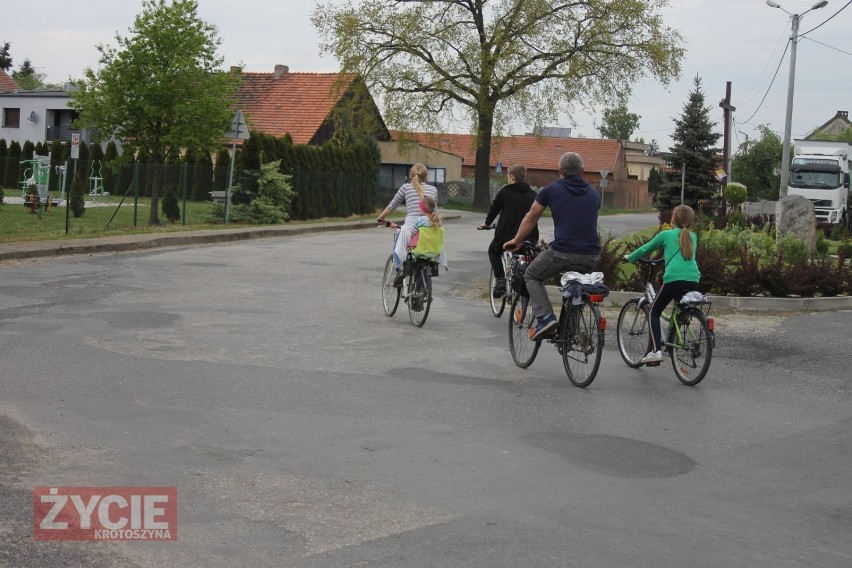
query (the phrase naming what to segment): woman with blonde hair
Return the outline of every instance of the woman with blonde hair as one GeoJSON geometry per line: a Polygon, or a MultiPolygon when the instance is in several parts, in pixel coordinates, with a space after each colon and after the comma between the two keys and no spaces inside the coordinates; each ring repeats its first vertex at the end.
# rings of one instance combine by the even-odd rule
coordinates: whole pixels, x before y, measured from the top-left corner
{"type": "Polygon", "coordinates": [[[406,210],[406,216],[405,221],[397,234],[394,249],[394,264],[398,272],[398,278],[401,283],[401,269],[402,261],[406,258],[407,250],[417,219],[423,215],[420,206],[421,200],[425,197],[430,197],[436,204],[438,200],[438,189],[426,183],[427,175],[427,167],[421,163],[415,163],[410,170],[409,180],[400,187],[388,205],[381,213],[378,218],[378,223],[384,225],[386,217],[404,203],[406,210]]]}
{"type": "Polygon", "coordinates": [[[668,304],[673,300],[677,301],[688,292],[697,290],[700,279],[700,272],[696,261],[697,237],[692,228],[695,222],[695,211],[687,205],[679,205],[672,211],[672,223],[674,228],[660,232],[647,243],[624,257],[629,262],[635,262],[649,253],[662,248],[665,266],[663,280],[663,285],[656,295],[650,310],[651,351],[639,362],[643,363],[654,363],[662,361],[660,316],[668,304]]]}

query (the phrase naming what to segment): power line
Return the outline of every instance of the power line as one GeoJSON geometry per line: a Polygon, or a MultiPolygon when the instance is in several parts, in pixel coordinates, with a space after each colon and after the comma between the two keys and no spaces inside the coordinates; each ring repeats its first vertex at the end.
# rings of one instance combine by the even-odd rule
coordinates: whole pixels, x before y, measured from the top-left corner
{"type": "Polygon", "coordinates": [[[747,123],[755,116],[762,106],[766,99],[770,90],[773,85],[785,57],[791,41],[788,41],[784,51],[780,59],[777,67],[770,83],[762,99],[758,106],[755,110],[753,114],[744,122],[747,123]]]}
{"type": "Polygon", "coordinates": [[[822,26],[831,20],[851,4],[852,4],[852,0],[851,0],[831,16],[821,23],[813,28],[799,35],[801,37],[806,35],[822,26]]]}
{"type": "Polygon", "coordinates": [[[813,39],[809,37],[804,38],[806,39],[823,46],[851,56],[852,56],[852,53],[845,51],[835,47],[829,45],[813,39]]]}

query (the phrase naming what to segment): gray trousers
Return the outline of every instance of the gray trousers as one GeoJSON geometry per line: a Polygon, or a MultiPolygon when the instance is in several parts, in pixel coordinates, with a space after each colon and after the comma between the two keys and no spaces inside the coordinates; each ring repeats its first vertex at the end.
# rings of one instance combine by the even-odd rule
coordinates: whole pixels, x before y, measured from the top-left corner
{"type": "Polygon", "coordinates": [[[557,252],[552,249],[548,248],[536,257],[526,270],[524,276],[525,281],[533,306],[535,317],[545,317],[554,313],[544,285],[544,281],[563,272],[572,271],[583,273],[593,272],[596,268],[599,260],[599,256],[583,255],[557,252]]]}

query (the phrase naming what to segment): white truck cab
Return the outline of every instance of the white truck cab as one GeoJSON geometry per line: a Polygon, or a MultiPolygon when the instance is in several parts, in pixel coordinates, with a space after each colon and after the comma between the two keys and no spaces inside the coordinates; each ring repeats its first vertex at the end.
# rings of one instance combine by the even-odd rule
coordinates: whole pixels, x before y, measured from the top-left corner
{"type": "Polygon", "coordinates": [[[790,168],[788,184],[788,195],[800,195],[810,200],[814,205],[817,223],[828,224],[838,224],[842,227],[848,227],[852,213],[850,209],[850,166],[852,166],[852,154],[849,143],[843,142],[805,140],[795,140],[794,155],[790,168]]]}

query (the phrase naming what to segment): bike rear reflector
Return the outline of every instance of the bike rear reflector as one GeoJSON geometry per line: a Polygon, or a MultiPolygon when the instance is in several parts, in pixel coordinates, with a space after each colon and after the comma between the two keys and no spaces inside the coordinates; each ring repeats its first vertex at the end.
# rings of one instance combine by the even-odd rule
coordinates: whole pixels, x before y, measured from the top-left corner
{"type": "Polygon", "coordinates": [[[600,317],[599,324],[599,330],[601,331],[605,331],[606,329],[606,318],[604,317],[600,317]]]}
{"type": "Polygon", "coordinates": [[[589,300],[593,303],[599,303],[603,301],[605,296],[601,295],[593,294],[589,296],[589,300]]]}
{"type": "Polygon", "coordinates": [[[714,327],[715,321],[714,323],[714,318],[707,318],[706,320],[709,332],[710,331],[714,331],[714,327]]]}

